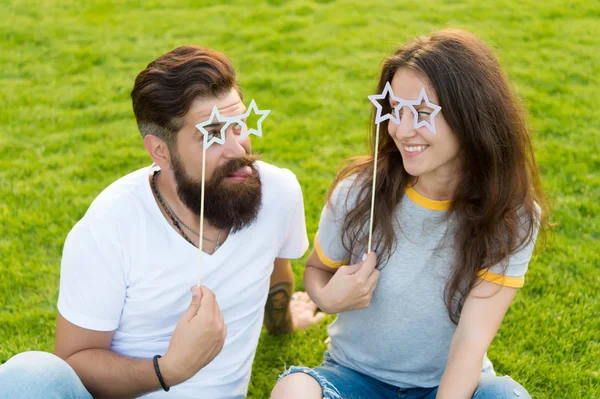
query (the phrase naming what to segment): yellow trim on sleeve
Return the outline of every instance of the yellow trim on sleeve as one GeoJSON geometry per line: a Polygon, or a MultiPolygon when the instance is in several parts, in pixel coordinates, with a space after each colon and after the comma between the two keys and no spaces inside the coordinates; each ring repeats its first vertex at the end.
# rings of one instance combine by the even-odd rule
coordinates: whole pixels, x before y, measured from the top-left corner
{"type": "Polygon", "coordinates": [[[420,194],[411,186],[407,186],[405,193],[410,199],[418,205],[422,207],[430,210],[439,211],[444,211],[450,209],[451,200],[445,200],[442,201],[438,200],[434,200],[427,198],[420,194]]]}
{"type": "Polygon", "coordinates": [[[501,275],[495,273],[485,269],[478,272],[477,276],[482,279],[493,283],[508,287],[515,288],[521,288],[524,284],[524,277],[513,277],[501,275]]]}
{"type": "Polygon", "coordinates": [[[330,259],[324,254],[320,245],[318,241],[318,232],[315,236],[314,241],[314,247],[317,253],[319,259],[322,263],[331,268],[338,268],[342,266],[350,264],[349,263],[350,259],[349,259],[339,262],[334,261],[330,259]]]}

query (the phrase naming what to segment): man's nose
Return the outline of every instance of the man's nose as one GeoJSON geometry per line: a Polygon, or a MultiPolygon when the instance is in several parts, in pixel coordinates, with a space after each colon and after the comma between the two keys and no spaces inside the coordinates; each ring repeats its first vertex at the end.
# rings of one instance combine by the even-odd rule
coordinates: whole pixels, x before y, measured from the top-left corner
{"type": "Polygon", "coordinates": [[[240,158],[246,155],[246,150],[243,145],[244,140],[248,140],[248,138],[241,139],[240,136],[241,131],[233,124],[226,127],[225,138],[225,142],[223,151],[223,155],[227,158],[240,158]]]}

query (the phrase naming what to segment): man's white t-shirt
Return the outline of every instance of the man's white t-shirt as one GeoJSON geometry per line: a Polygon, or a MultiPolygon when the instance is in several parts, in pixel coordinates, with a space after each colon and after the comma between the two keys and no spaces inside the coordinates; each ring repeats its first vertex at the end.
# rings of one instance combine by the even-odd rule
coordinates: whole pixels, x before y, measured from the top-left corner
{"type": "MultiPolygon", "coordinates": [[[[168,224],[152,194],[148,176],[152,173],[152,167],[146,167],[121,178],[103,191],[94,201],[83,218],[73,227],[66,240],[62,259],[58,309],[62,316],[79,327],[100,331],[115,331],[110,350],[125,356],[137,358],[151,358],[157,354],[164,355],[177,322],[189,306],[191,299],[190,288],[197,283],[199,250],[184,239],[168,224]]],[[[162,390],[143,396],[149,398],[174,397],[179,398],[242,398],[246,396],[253,360],[262,326],[265,305],[275,258],[301,258],[308,247],[301,188],[293,172],[258,161],[257,166],[262,182],[262,205],[257,218],[249,227],[230,235],[213,255],[204,254],[201,282],[215,293],[227,327],[227,336],[223,349],[214,360],[186,382],[171,388],[168,394],[162,390]]]]}

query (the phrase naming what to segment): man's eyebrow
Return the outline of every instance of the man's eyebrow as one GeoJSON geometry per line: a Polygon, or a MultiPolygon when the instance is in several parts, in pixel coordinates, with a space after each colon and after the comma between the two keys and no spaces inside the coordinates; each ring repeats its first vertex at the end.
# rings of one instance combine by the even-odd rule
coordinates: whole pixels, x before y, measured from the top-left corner
{"type": "Polygon", "coordinates": [[[203,126],[205,127],[203,128],[209,128],[220,127],[224,125],[224,123],[212,123],[208,125],[203,126]]]}

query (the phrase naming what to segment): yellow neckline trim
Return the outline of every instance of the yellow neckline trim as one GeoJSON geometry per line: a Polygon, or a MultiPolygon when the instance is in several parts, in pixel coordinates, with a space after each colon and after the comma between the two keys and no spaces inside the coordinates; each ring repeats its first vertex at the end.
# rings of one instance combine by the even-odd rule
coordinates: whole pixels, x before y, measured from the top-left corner
{"type": "Polygon", "coordinates": [[[418,205],[422,207],[430,210],[439,211],[444,211],[450,209],[451,200],[445,200],[441,201],[439,200],[433,200],[425,197],[420,194],[411,186],[407,186],[405,192],[408,197],[414,202],[418,205]]]}

